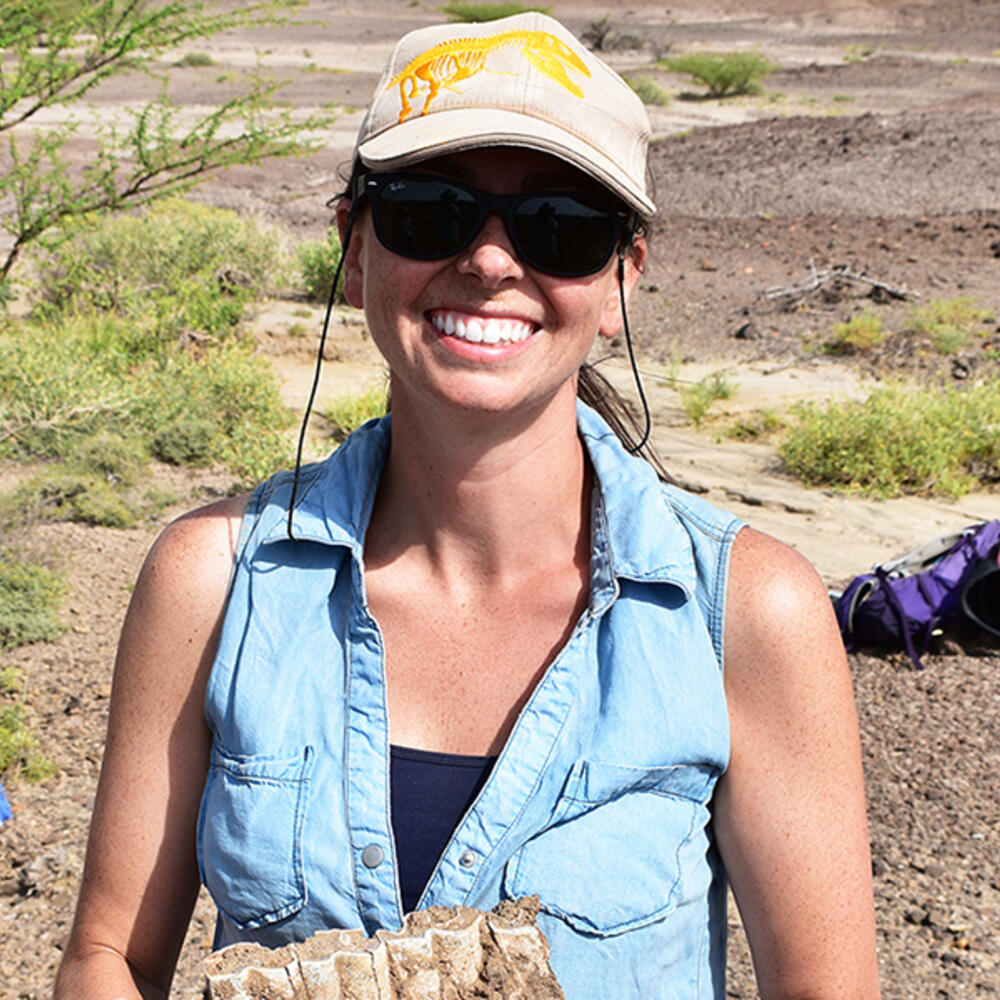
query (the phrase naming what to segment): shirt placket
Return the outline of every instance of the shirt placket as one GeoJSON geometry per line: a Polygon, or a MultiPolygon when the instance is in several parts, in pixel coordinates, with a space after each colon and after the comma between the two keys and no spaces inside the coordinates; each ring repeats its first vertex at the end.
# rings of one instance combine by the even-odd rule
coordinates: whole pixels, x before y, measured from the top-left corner
{"type": "MultiPolygon", "coordinates": [[[[561,788],[561,780],[547,780],[553,770],[560,773],[572,762],[560,759],[560,746],[565,727],[572,717],[581,671],[594,667],[594,634],[599,621],[614,601],[618,591],[611,570],[601,497],[595,490],[592,513],[591,601],[567,642],[543,676],[522,711],[491,774],[469,811],[458,825],[424,891],[419,905],[479,905],[480,896],[490,896],[487,887],[503,877],[503,867],[517,844],[513,842],[526,828],[539,788],[561,788]]],[[[535,803],[533,808],[541,815],[547,815],[549,802],[535,803]]]]}
{"type": "MultiPolygon", "coordinates": [[[[345,743],[345,792],[353,868],[359,912],[364,928],[369,935],[379,928],[395,928],[401,923],[402,911],[396,873],[396,862],[389,807],[388,725],[383,641],[377,625],[359,600],[352,602],[348,639],[348,680],[345,743]]],[[[355,564],[355,592],[360,594],[360,572],[355,564]]]]}

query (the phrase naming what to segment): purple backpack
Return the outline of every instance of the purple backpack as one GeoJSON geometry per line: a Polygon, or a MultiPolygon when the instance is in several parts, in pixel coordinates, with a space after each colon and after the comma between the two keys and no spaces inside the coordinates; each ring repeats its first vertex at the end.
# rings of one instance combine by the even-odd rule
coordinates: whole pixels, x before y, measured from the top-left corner
{"type": "Polygon", "coordinates": [[[959,532],[937,538],[896,559],[874,567],[872,572],[855,577],[842,593],[833,597],[839,627],[848,651],[856,646],[876,646],[906,650],[915,667],[922,670],[920,656],[925,652],[932,636],[964,622],[1000,638],[1000,519],[973,524],[959,532]]]}

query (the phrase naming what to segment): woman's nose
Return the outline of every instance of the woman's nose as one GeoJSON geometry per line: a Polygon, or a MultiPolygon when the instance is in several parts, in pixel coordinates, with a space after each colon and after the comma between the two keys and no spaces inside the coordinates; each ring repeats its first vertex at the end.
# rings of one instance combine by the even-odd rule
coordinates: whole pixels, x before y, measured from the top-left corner
{"type": "Polygon", "coordinates": [[[523,277],[524,267],[512,244],[503,220],[497,212],[487,218],[472,243],[458,257],[457,266],[460,273],[473,275],[488,285],[498,285],[510,279],[523,277]]]}

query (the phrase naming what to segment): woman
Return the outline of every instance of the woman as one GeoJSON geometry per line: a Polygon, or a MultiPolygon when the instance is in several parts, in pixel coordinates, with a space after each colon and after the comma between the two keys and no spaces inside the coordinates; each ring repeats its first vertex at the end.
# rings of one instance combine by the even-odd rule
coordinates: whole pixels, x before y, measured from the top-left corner
{"type": "Polygon", "coordinates": [[[216,946],[244,939],[274,945],[332,926],[395,927],[407,909],[435,904],[491,907],[501,898],[538,893],[555,971],[568,997],[723,997],[726,878],[733,888],[748,933],[763,998],[878,997],[860,756],[849,674],[825,593],[814,573],[791,549],[665,484],[577,399],[581,368],[597,335],[616,336],[647,252],[641,224],[654,212],[644,179],[648,121],[629,87],[552,19],[530,13],[490,24],[441,26],[411,33],[398,44],[360,132],[351,187],[339,206],[347,300],[361,309],[391,372],[392,417],[359,430],[328,461],[186,516],[164,531],[144,565],[121,636],[107,746],[77,916],[57,986],[58,997],[165,995],[201,876],[219,907],[216,946]]]}

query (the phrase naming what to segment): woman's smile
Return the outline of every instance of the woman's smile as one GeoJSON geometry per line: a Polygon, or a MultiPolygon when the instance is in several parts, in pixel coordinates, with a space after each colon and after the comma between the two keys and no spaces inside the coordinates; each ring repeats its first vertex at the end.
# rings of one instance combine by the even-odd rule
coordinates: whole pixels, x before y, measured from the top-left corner
{"type": "Polygon", "coordinates": [[[535,331],[535,325],[519,319],[503,317],[476,315],[453,311],[435,310],[429,314],[430,323],[445,336],[469,343],[493,345],[500,344],[504,345],[523,341],[535,331]]]}

